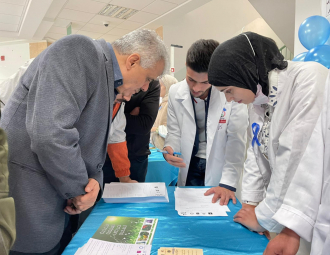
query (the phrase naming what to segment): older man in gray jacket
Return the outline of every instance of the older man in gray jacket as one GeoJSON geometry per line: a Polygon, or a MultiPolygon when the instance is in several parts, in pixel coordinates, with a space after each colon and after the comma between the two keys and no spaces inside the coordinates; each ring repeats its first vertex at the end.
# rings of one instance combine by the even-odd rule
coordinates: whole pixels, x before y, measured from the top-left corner
{"type": "Polygon", "coordinates": [[[147,90],[149,82],[161,75],[168,65],[168,55],[165,45],[154,32],[147,30],[137,30],[126,35],[111,45],[103,40],[97,41],[78,35],[68,36],[56,42],[39,55],[32,63],[21,79],[3,114],[0,126],[8,133],[9,155],[9,174],[10,195],[16,200],[17,238],[10,254],[58,254],[61,239],[65,226],[65,213],[75,214],[87,209],[93,205],[100,194],[100,186],[103,176],[102,169],[106,154],[107,144],[111,121],[113,103],[116,93],[124,100],[129,100],[132,94],[140,90],[147,90]]]}

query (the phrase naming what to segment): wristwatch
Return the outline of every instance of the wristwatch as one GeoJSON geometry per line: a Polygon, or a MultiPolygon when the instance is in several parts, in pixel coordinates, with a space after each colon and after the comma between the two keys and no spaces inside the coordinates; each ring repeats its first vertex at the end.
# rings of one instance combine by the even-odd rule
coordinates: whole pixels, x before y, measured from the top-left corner
{"type": "Polygon", "coordinates": [[[241,202],[243,203],[251,205],[256,206],[260,203],[259,202],[255,202],[244,200],[241,202]]]}

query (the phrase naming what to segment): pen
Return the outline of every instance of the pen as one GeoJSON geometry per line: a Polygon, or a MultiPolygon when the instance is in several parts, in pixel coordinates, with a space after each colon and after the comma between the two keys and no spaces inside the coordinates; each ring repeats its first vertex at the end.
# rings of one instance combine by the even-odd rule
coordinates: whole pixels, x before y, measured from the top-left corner
{"type": "MultiPolygon", "coordinates": [[[[169,152],[165,150],[163,150],[157,149],[157,151],[162,153],[165,154],[169,154],[169,152]]],[[[183,155],[179,152],[173,152],[174,157],[176,155],[183,155]]]]}

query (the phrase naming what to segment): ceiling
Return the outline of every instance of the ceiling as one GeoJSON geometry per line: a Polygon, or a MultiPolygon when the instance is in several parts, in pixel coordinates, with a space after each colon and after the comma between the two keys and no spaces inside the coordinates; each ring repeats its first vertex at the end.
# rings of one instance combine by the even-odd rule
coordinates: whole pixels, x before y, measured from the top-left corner
{"type": "Polygon", "coordinates": [[[295,0],[278,0],[274,1],[256,0],[249,0],[249,1],[262,17],[274,31],[285,44],[290,51],[293,52],[294,46],[295,24],[295,0]]]}
{"type": "Polygon", "coordinates": [[[181,15],[210,1],[211,0],[107,0],[0,0],[0,41],[16,40],[20,39],[35,40],[42,40],[55,41],[67,35],[67,27],[71,22],[72,34],[81,34],[96,39],[102,38],[110,42],[117,39],[127,33],[141,27],[146,27],[155,29],[157,25],[163,25],[158,21],[163,20],[165,16],[173,17],[174,14],[181,15]],[[98,13],[109,4],[137,10],[135,14],[125,20],[117,18],[100,15],[98,13]],[[103,22],[109,23],[108,27],[104,26],[103,22]]]}

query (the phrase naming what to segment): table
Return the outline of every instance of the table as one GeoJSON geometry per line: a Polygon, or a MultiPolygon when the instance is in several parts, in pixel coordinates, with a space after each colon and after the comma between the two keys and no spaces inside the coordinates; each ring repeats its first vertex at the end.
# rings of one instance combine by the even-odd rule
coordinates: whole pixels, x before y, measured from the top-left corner
{"type": "Polygon", "coordinates": [[[235,206],[231,201],[228,205],[231,211],[228,217],[180,217],[175,210],[174,191],[175,187],[169,186],[168,190],[170,202],[166,203],[120,204],[107,204],[102,200],[98,203],[65,250],[63,255],[73,255],[79,247],[83,246],[93,235],[107,216],[140,217],[158,218],[158,223],[152,245],[152,255],[157,255],[157,250],[161,247],[186,247],[203,249],[205,255],[261,255],[268,244],[267,238],[250,231],[239,224],[233,222],[233,216],[241,207],[239,201],[235,206]]]}
{"type": "Polygon", "coordinates": [[[163,156],[163,154],[155,149],[150,149],[151,153],[148,158],[148,169],[145,182],[165,182],[166,186],[172,185],[173,186],[176,184],[178,176],[179,170],[178,168],[171,165],[167,163],[163,156]]]}

